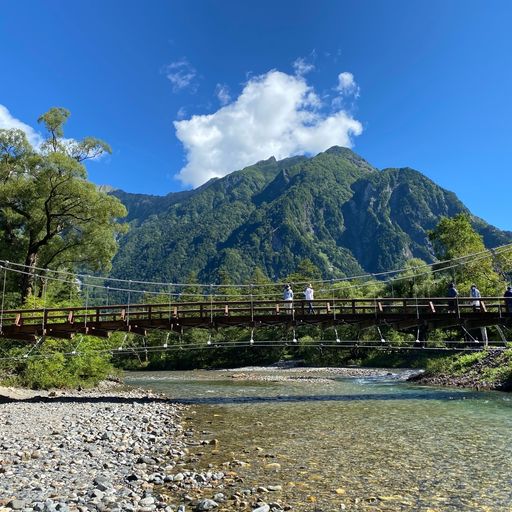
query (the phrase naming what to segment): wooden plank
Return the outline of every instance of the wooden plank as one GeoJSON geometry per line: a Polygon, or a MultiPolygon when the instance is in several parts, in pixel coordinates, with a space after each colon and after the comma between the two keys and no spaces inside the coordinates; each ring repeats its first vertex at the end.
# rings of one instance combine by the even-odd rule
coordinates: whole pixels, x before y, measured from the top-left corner
{"type": "Polygon", "coordinates": [[[383,306],[381,302],[379,301],[377,302],[378,310],[381,313],[383,313],[383,306]]]}
{"type": "Polygon", "coordinates": [[[432,301],[429,301],[429,305],[431,313],[436,313],[436,311],[434,305],[432,301]]]}
{"type": "Polygon", "coordinates": [[[485,303],[482,301],[480,301],[480,307],[482,312],[487,313],[487,309],[485,303]]]}

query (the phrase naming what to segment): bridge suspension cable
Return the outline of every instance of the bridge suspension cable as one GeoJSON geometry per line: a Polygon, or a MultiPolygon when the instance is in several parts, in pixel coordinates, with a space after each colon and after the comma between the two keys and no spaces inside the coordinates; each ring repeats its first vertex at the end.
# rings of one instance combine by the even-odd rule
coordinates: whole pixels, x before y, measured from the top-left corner
{"type": "MultiPolygon", "coordinates": [[[[239,298],[241,294],[214,293],[214,289],[221,289],[225,287],[236,287],[247,288],[252,298],[266,297],[269,293],[254,293],[254,288],[265,288],[272,287],[276,289],[282,287],[281,283],[248,284],[234,285],[217,285],[213,284],[205,285],[194,283],[183,284],[154,282],[131,280],[124,280],[70,273],[66,271],[58,271],[42,269],[43,273],[36,273],[26,270],[27,266],[6,261],[0,259],[0,265],[4,272],[3,279],[5,284],[7,272],[25,275],[30,275],[42,279],[44,283],[51,281],[69,284],[69,280],[58,275],[79,276],[83,278],[81,285],[86,289],[86,294],[90,289],[105,290],[108,302],[110,292],[128,293],[128,304],[130,304],[132,294],[137,294],[159,296],[167,296],[171,299],[197,295],[197,293],[175,292],[170,291],[172,287],[194,286],[199,290],[203,289],[203,293],[198,293],[204,296],[204,290],[209,289],[209,297],[226,298],[239,298]],[[115,281],[128,284],[127,288],[87,282],[88,279],[98,280],[115,281]],[[140,290],[134,289],[133,284],[141,284],[153,286],[164,286],[169,291],[140,290]]],[[[428,269],[424,272],[403,276],[394,276],[377,282],[381,284],[390,284],[394,291],[393,285],[400,281],[432,274],[437,274],[487,258],[491,255],[494,259],[499,255],[503,254],[512,249],[512,244],[506,244],[498,247],[448,260],[418,266],[411,268],[405,268],[373,274],[369,274],[326,280],[311,281],[315,283],[331,284],[330,288],[321,288],[319,292],[334,292],[336,283],[351,281],[358,279],[395,274],[406,271],[428,269]]],[[[362,283],[348,284],[343,290],[362,288],[370,283],[362,283]]],[[[5,298],[5,293],[2,294],[2,302],[5,298]]],[[[276,290],[276,296],[282,292],[276,290]]],[[[296,285],[302,283],[292,283],[296,285]]]]}
{"type": "MultiPolygon", "coordinates": [[[[248,283],[226,284],[184,283],[175,283],[156,281],[150,281],[126,279],[104,276],[97,276],[88,274],[71,272],[64,270],[56,270],[38,267],[30,267],[26,265],[5,260],[0,260],[0,265],[16,267],[19,269],[29,269],[25,273],[42,277],[49,274],[66,275],[74,278],[122,283],[130,283],[136,285],[163,286],[188,287],[207,288],[211,285],[215,288],[221,289],[235,286],[238,288],[247,288],[253,286],[260,288],[274,287],[277,283],[246,284],[248,283]],[[33,270],[37,271],[35,274],[33,270]]],[[[353,276],[348,276],[337,278],[304,281],[293,283],[297,285],[304,285],[310,282],[317,284],[348,281],[367,278],[373,278],[400,273],[411,269],[406,267],[398,269],[385,271],[374,273],[366,273],[353,276]]],[[[493,248],[446,260],[434,262],[430,264],[426,263],[414,268],[418,269],[441,265],[472,258],[479,255],[491,253],[491,256],[498,251],[512,249],[512,242],[493,248]]],[[[126,291],[126,288],[118,288],[118,290],[126,291]]],[[[448,270],[444,266],[442,270],[448,270]]]]}

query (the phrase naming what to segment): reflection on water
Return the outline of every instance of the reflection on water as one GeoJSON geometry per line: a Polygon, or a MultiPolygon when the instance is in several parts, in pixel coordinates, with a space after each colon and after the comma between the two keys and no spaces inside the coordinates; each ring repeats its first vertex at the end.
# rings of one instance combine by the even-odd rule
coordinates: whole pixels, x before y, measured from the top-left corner
{"type": "Polygon", "coordinates": [[[127,382],[166,393],[174,399],[195,404],[193,426],[197,432],[208,431],[208,437],[219,439],[219,447],[200,447],[204,454],[198,465],[203,468],[211,463],[218,467],[234,458],[249,463],[236,469],[244,479],[243,487],[281,485],[282,489],[268,498],[292,505],[296,511],[325,511],[352,510],[491,511],[512,510],[512,402],[507,394],[427,388],[408,385],[393,377],[291,381],[261,381],[234,379],[225,372],[159,372],[129,375],[127,382]]]}

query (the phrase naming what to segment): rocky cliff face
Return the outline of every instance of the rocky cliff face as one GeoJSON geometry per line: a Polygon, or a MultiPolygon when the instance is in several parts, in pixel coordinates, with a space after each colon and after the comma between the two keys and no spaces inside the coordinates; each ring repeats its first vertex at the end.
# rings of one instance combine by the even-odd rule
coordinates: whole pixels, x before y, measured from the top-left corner
{"type": "MultiPolygon", "coordinates": [[[[115,193],[127,206],[133,228],[121,241],[120,250],[114,261],[113,274],[117,277],[184,281],[190,272],[196,272],[201,282],[215,282],[224,271],[236,281],[248,279],[257,265],[270,277],[278,278],[294,271],[299,261],[305,258],[310,258],[326,278],[364,272],[377,272],[398,267],[409,257],[419,257],[430,262],[433,256],[427,232],[435,226],[441,217],[469,211],[452,192],[446,191],[420,173],[409,168],[377,170],[362,158],[346,148],[334,147],[312,158],[295,157],[279,161],[271,158],[220,179],[214,179],[193,191],[170,194],[163,197],[115,193]]],[[[474,226],[482,234],[487,245],[492,246],[512,240],[512,233],[503,232],[474,217],[474,226]]]]}

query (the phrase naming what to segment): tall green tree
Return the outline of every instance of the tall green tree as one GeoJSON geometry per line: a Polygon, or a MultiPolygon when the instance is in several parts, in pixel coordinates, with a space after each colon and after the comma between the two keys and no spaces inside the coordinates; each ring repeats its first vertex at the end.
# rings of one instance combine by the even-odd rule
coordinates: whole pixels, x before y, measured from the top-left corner
{"type": "Polygon", "coordinates": [[[403,270],[391,279],[388,283],[388,294],[398,297],[402,297],[429,296],[434,284],[431,266],[424,261],[418,258],[412,258],[405,263],[403,270]]]}
{"type": "MultiPolygon", "coordinates": [[[[470,216],[466,214],[459,214],[451,218],[443,217],[434,230],[429,233],[429,237],[433,245],[437,259],[448,262],[436,266],[437,269],[447,268],[448,278],[455,281],[461,295],[469,295],[470,286],[475,283],[483,295],[496,295],[501,294],[506,282],[497,270],[496,265],[496,259],[491,253],[487,253],[482,236],[478,234],[472,226],[470,216]],[[472,253],[476,256],[466,259],[459,259],[472,253]]],[[[502,260],[504,266],[509,264],[507,258],[502,260]]]]}
{"type": "Polygon", "coordinates": [[[119,200],[99,190],[97,186],[88,181],[84,161],[112,152],[105,142],[90,136],[78,141],[64,138],[63,126],[71,113],[63,108],[52,108],[37,120],[46,127],[47,137],[39,148],[33,148],[22,131],[14,129],[0,129],[0,231],[3,256],[10,261],[23,263],[29,271],[21,277],[20,295],[24,299],[34,292],[36,267],[55,269],[80,267],[92,270],[108,270],[112,259],[117,249],[116,237],[127,228],[117,220],[126,215],[126,210],[119,200]]]}

